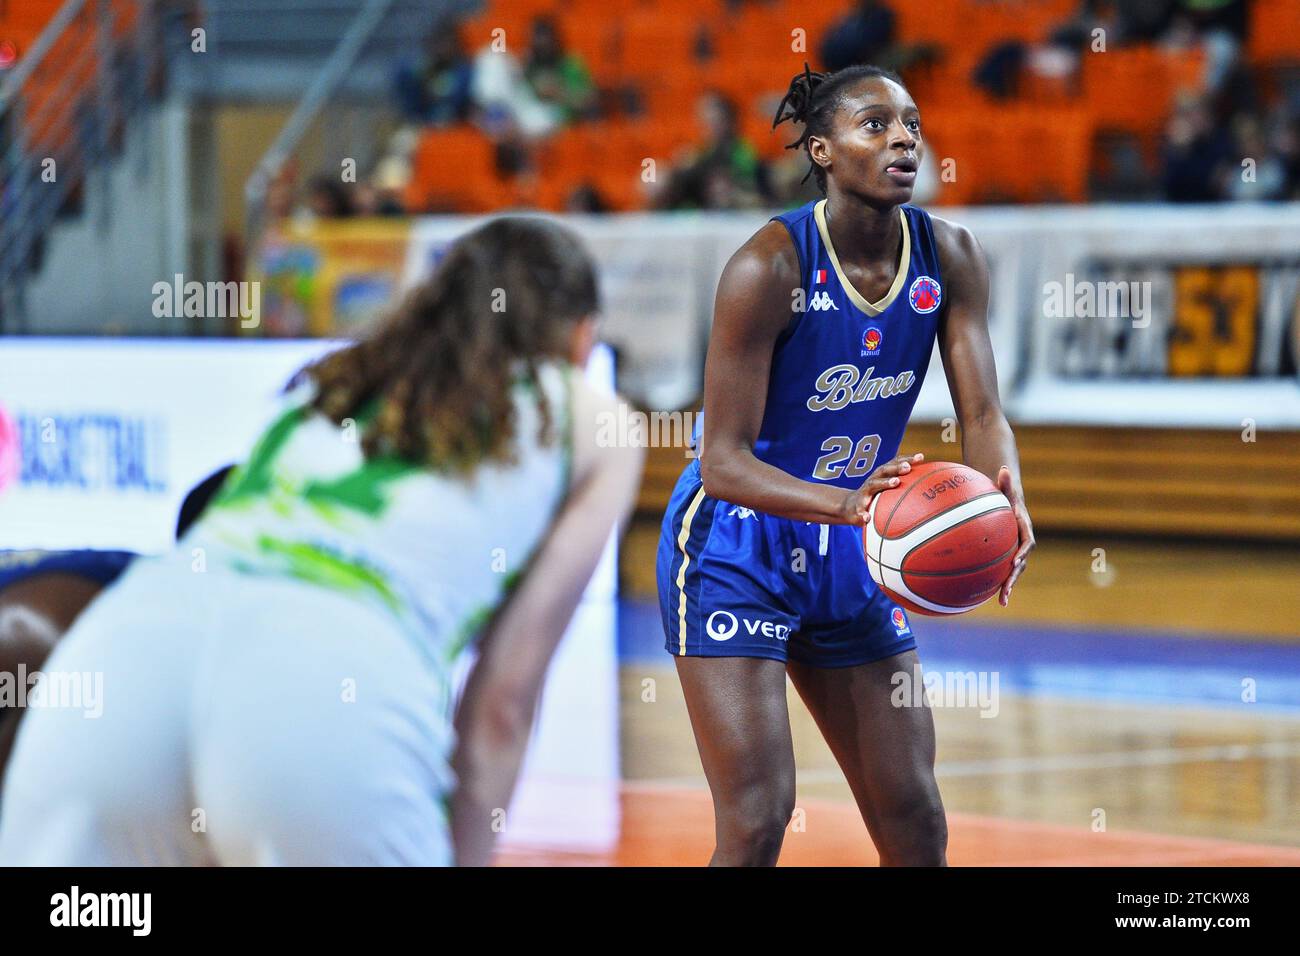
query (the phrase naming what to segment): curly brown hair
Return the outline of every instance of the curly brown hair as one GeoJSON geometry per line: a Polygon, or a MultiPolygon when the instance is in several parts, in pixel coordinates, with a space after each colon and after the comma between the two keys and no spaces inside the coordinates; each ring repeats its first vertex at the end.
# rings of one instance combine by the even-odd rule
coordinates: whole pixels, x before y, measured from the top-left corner
{"type": "Polygon", "coordinates": [[[490,221],[454,242],[430,278],[412,290],[368,336],[309,365],[290,384],[309,378],[317,387],[310,405],[339,425],[346,419],[363,418],[362,447],[368,457],[393,455],[437,469],[468,473],[485,460],[513,462],[515,427],[513,386],[532,384],[540,402],[543,443],[553,441],[551,411],[538,384],[538,364],[547,359],[566,359],[573,325],[599,309],[595,264],[574,232],[554,221],[534,216],[504,216],[490,221]]]}

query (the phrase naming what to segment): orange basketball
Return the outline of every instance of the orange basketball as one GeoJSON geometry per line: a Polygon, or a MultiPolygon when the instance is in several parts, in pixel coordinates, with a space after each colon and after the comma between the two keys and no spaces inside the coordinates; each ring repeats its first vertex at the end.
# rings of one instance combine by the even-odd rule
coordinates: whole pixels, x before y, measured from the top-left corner
{"type": "Polygon", "coordinates": [[[864,551],[872,578],[896,603],[921,614],[959,614],[973,609],[995,595],[1011,571],[1018,544],[1018,527],[1009,501],[988,477],[962,464],[947,462],[922,462],[900,477],[900,485],[873,496],[864,533],[864,551]]]}

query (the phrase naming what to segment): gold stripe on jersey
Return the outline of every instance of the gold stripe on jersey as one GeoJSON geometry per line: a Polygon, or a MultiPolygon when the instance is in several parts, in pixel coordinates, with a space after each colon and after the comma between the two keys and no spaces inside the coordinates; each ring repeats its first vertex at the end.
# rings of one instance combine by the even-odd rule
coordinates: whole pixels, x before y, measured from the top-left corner
{"type": "Polygon", "coordinates": [[[899,212],[902,229],[902,246],[899,266],[892,284],[886,295],[875,303],[869,303],[851,283],[843,271],[830,237],[825,215],[826,200],[822,199],[814,207],[813,212],[820,237],[827,251],[836,275],[847,296],[856,307],[869,315],[879,315],[892,304],[901,291],[909,271],[911,254],[911,239],[907,216],[900,205],[899,212]]]}
{"type": "Polygon", "coordinates": [[[697,492],[686,512],[678,538],[678,545],[683,555],[683,561],[679,569],[676,582],[679,593],[679,656],[686,656],[687,625],[686,621],[687,597],[684,588],[686,571],[690,561],[686,546],[689,537],[691,523],[695,514],[705,495],[703,486],[697,492]]]}

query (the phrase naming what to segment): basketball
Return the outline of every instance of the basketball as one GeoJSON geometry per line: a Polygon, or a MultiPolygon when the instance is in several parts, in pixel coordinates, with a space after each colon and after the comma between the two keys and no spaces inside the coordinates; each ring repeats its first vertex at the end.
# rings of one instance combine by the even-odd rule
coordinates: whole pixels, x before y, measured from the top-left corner
{"type": "Polygon", "coordinates": [[[901,477],[899,485],[873,496],[864,533],[864,552],[872,578],[894,601],[919,614],[961,614],[978,606],[997,593],[1010,572],[1018,545],[1018,527],[1009,501],[988,477],[962,464],[947,462],[923,462],[901,477]]]}

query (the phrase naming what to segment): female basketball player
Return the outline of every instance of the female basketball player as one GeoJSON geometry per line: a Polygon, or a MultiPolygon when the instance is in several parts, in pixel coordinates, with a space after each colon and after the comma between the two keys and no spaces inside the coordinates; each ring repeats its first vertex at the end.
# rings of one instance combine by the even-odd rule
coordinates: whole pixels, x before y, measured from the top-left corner
{"type": "Polygon", "coordinates": [[[588,387],[578,372],[593,344],[598,291],[592,262],[572,233],[542,219],[511,217],[492,220],[454,245],[438,269],[374,334],[306,368],[288,406],[171,555],[138,561],[83,614],[46,664],[46,671],[103,673],[103,716],[89,721],[72,708],[30,712],[19,731],[0,808],[0,863],[446,864],[486,862],[515,782],[546,668],[614,524],[627,512],[639,477],[640,451],[596,448],[598,418],[618,405],[588,387]],[[480,652],[452,727],[452,669],[476,639],[480,652]]]}
{"type": "Polygon", "coordinates": [[[1014,505],[1021,543],[999,599],[1004,606],[1035,542],[1020,488],[1017,446],[1000,406],[987,322],[987,266],[980,246],[968,230],[908,205],[923,145],[919,111],[897,75],[861,65],[830,74],[795,76],[774,120],[804,124],[799,141],[826,198],[773,219],[733,255],[720,280],[706,366],[702,454],[683,471],[663,523],[656,571],[668,648],[675,660],[716,811],[716,864],[774,864],[795,803],[795,769],[785,689],[787,672],[839,761],[884,864],[945,864],[946,821],[934,775],[934,731],[929,709],[891,707],[892,675],[917,666],[916,646],[905,615],[872,583],[860,536],[872,495],[897,483],[922,456],[895,456],[937,338],[963,434],[963,461],[994,479],[1014,505]]]}

